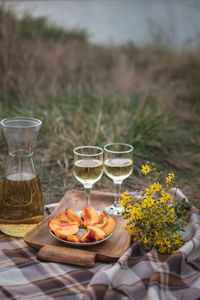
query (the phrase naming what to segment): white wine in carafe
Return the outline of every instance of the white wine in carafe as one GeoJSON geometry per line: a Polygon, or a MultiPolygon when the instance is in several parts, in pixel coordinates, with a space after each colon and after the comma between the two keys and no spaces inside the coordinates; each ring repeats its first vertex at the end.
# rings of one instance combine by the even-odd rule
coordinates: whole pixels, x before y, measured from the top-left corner
{"type": "Polygon", "coordinates": [[[43,218],[43,201],[42,192],[38,176],[34,174],[30,173],[15,173],[3,178],[0,188],[0,230],[6,234],[21,237],[25,235],[31,228],[39,223],[43,218]]]}

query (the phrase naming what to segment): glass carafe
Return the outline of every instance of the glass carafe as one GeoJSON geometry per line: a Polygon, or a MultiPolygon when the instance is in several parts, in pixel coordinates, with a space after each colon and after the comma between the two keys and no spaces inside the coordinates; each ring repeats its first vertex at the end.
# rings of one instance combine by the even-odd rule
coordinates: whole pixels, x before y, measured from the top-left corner
{"type": "Polygon", "coordinates": [[[34,144],[42,123],[39,119],[16,117],[14,118],[8,118],[1,121],[1,125],[8,145],[9,150],[8,161],[4,176],[0,188],[0,230],[6,234],[13,236],[22,237],[34,226],[38,224],[43,218],[44,207],[41,186],[37,175],[35,169],[32,157],[34,144]]]}

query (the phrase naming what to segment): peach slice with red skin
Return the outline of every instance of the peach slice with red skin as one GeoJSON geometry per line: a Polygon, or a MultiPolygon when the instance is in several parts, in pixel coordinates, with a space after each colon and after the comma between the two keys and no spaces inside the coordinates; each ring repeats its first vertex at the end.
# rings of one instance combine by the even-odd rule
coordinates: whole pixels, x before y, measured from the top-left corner
{"type": "MultiPolygon", "coordinates": [[[[59,213],[59,218],[64,221],[70,224],[73,224],[73,220],[69,219],[65,212],[63,211],[59,213]]],[[[76,225],[78,225],[77,223],[76,225]]]]}
{"type": "Polygon", "coordinates": [[[98,223],[99,217],[98,219],[98,214],[95,208],[91,206],[87,206],[89,207],[85,207],[82,209],[82,213],[81,215],[84,221],[83,220],[84,227],[87,227],[88,225],[92,225],[96,223],[98,223]]]}
{"type": "Polygon", "coordinates": [[[49,227],[54,234],[58,237],[62,239],[66,239],[67,237],[67,236],[75,234],[79,231],[79,227],[78,226],[74,224],[70,224],[65,221],[64,221],[57,217],[53,217],[48,223],[49,227]]]}
{"type": "Polygon", "coordinates": [[[103,230],[99,228],[92,225],[89,225],[87,228],[87,230],[89,230],[91,236],[91,240],[97,241],[101,240],[105,238],[105,234],[103,230]]]}
{"type": "Polygon", "coordinates": [[[113,217],[109,217],[106,224],[103,225],[99,227],[103,232],[104,230],[105,236],[111,235],[110,234],[114,231],[116,225],[116,221],[113,217]]]}
{"type": "Polygon", "coordinates": [[[55,229],[54,234],[59,238],[63,239],[67,239],[69,235],[70,236],[75,234],[79,231],[79,227],[77,225],[73,224],[66,224],[68,225],[64,225],[59,227],[55,229]]]}
{"type": "Polygon", "coordinates": [[[94,226],[102,228],[100,227],[102,227],[106,224],[109,218],[107,214],[103,211],[102,211],[99,218],[97,223],[94,224],[94,226]]]}
{"type": "Polygon", "coordinates": [[[56,217],[52,217],[48,224],[48,225],[51,230],[51,231],[55,232],[56,229],[62,226],[64,226],[70,224],[65,221],[60,219],[61,218],[56,217]]]}
{"type": "Polygon", "coordinates": [[[101,229],[91,225],[87,227],[88,231],[84,232],[84,233],[81,238],[80,241],[84,243],[85,242],[94,242],[102,240],[105,236],[105,234],[101,229]]]}
{"type": "Polygon", "coordinates": [[[65,211],[65,213],[69,220],[70,220],[74,223],[72,224],[76,224],[80,227],[84,226],[83,225],[83,222],[81,218],[72,210],[69,208],[68,207],[65,211]]]}
{"type": "Polygon", "coordinates": [[[73,242],[77,243],[80,242],[80,235],[74,234],[75,235],[71,235],[67,236],[67,241],[73,242]]]}
{"type": "Polygon", "coordinates": [[[59,218],[64,221],[65,221],[70,224],[74,224],[80,227],[81,227],[83,222],[82,222],[81,218],[79,221],[76,217],[76,220],[75,218],[73,219],[69,217],[66,213],[66,211],[63,211],[59,213],[59,218]]]}
{"type": "Polygon", "coordinates": [[[89,242],[89,232],[87,231],[85,231],[80,239],[80,242],[84,243],[89,242]]]}

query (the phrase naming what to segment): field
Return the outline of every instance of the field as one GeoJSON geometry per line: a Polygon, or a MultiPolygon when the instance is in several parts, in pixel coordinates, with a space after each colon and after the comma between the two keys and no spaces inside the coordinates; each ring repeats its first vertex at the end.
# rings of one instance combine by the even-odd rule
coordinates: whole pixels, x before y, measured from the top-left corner
{"type": "MultiPolygon", "coordinates": [[[[152,47],[138,48],[131,43],[118,47],[103,47],[90,44],[87,38],[87,33],[80,31],[67,31],[51,26],[42,18],[33,20],[29,15],[19,21],[11,14],[0,8],[0,118],[15,116],[31,116],[41,119],[43,124],[35,146],[34,160],[40,179],[44,195],[45,203],[58,202],[68,189],[82,189],[81,185],[76,182],[72,175],[73,147],[80,145],[95,145],[102,146],[110,142],[124,142],[132,144],[135,148],[134,153],[135,168],[133,174],[124,182],[122,190],[134,190],[139,189],[145,184],[140,172],[141,165],[148,160],[154,162],[158,168],[163,170],[165,175],[169,170],[175,172],[179,186],[194,204],[199,208],[200,176],[199,171],[200,161],[200,49],[192,52],[175,53],[161,47],[152,47]]],[[[7,146],[1,130],[0,139],[0,175],[3,176],[7,154],[7,146]]],[[[105,176],[93,187],[98,190],[113,191],[112,182],[105,176]]]]}

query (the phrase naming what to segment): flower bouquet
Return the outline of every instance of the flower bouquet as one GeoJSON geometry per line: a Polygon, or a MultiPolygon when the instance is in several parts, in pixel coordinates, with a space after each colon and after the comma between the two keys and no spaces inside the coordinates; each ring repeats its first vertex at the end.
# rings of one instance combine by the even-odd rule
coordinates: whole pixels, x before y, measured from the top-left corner
{"type": "Polygon", "coordinates": [[[136,241],[142,244],[145,250],[156,249],[161,253],[173,253],[186,242],[182,240],[181,233],[184,229],[186,223],[188,203],[185,199],[181,202],[176,199],[176,192],[171,194],[170,189],[173,187],[177,187],[175,180],[175,176],[173,172],[169,173],[167,177],[165,178],[163,183],[161,183],[162,172],[158,172],[152,163],[147,162],[146,164],[142,166],[141,172],[149,178],[150,182],[149,186],[145,188],[141,191],[140,196],[136,199],[127,191],[122,194],[121,201],[121,205],[123,209],[123,215],[126,220],[127,218],[127,225],[123,228],[130,232],[133,241],[136,241]]]}

